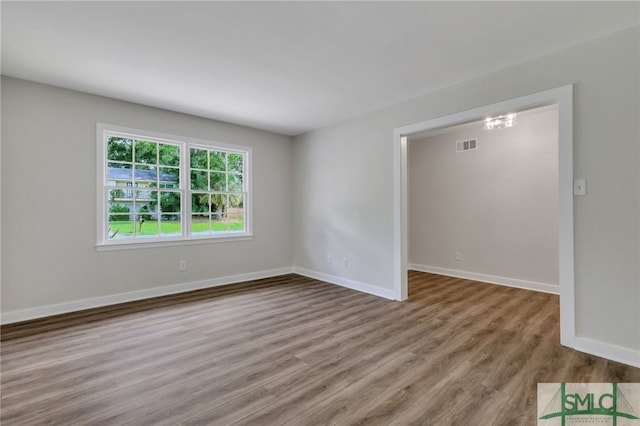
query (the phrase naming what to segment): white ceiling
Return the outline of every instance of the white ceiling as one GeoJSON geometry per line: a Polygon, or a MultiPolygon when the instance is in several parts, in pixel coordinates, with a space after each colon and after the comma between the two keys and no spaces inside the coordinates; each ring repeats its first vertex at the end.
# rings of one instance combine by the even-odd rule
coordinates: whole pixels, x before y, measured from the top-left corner
{"type": "Polygon", "coordinates": [[[639,2],[227,2],[2,2],[2,74],[291,135],[322,127],[428,92],[638,24],[640,11],[639,2]]]}

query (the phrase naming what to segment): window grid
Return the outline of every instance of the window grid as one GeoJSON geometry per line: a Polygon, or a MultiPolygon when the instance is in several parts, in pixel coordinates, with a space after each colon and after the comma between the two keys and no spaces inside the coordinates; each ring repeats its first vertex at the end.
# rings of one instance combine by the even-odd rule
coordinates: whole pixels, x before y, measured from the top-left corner
{"type": "Polygon", "coordinates": [[[99,234],[99,245],[138,242],[199,239],[239,236],[249,236],[247,208],[248,202],[248,183],[246,177],[246,169],[249,151],[152,137],[104,129],[100,138],[103,148],[101,162],[103,168],[102,205],[102,238],[99,234]],[[203,188],[202,182],[194,187],[192,172],[201,173],[201,178],[206,177],[203,188]],[[193,165],[192,152],[199,152],[207,160],[193,165]],[[192,197],[200,197],[200,205],[195,204],[192,197]],[[234,168],[230,169],[229,158],[234,160],[234,168]],[[122,151],[119,155],[112,155],[118,148],[122,151]]]}
{"type": "Polygon", "coordinates": [[[199,146],[191,146],[190,151],[190,167],[189,174],[190,178],[192,217],[190,232],[194,235],[201,235],[214,234],[218,232],[231,232],[244,231],[246,198],[245,185],[243,173],[230,170],[229,163],[229,158],[235,158],[241,170],[246,162],[246,157],[244,153],[231,150],[222,150],[218,148],[199,146]],[[230,176],[235,176],[236,181],[240,182],[239,190],[230,190],[230,176]],[[198,176],[206,176],[206,189],[202,187],[203,182],[198,183],[198,176]],[[208,200],[206,210],[202,210],[201,201],[204,199],[208,200]],[[222,181],[212,179],[216,175],[223,175],[222,181]],[[205,156],[204,164],[199,158],[203,152],[205,156]],[[212,164],[213,157],[219,160],[218,164],[212,164]],[[218,184],[222,183],[222,187],[218,184]]]}

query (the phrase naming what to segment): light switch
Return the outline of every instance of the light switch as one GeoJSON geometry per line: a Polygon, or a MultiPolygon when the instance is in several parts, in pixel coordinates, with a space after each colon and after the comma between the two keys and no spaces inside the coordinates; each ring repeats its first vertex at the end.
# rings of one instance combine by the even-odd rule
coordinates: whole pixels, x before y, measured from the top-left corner
{"type": "Polygon", "coordinates": [[[586,193],[586,180],[584,179],[575,179],[574,182],[573,192],[575,196],[581,195],[585,195],[586,193]]]}

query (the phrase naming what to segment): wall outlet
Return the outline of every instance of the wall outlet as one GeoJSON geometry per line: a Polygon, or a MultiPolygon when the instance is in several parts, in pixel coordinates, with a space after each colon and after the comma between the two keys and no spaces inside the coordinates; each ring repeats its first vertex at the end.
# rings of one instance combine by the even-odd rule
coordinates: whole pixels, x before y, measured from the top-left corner
{"type": "Polygon", "coordinates": [[[455,260],[457,261],[461,261],[462,259],[462,253],[460,252],[455,252],[455,260]]]}
{"type": "Polygon", "coordinates": [[[342,264],[344,268],[348,268],[349,262],[348,263],[348,258],[344,257],[342,259],[342,264]]]}
{"type": "Polygon", "coordinates": [[[185,260],[180,260],[179,263],[179,270],[182,271],[186,271],[187,269],[187,261],[185,260]]]}
{"type": "Polygon", "coordinates": [[[332,264],[332,257],[331,255],[327,255],[326,260],[327,264],[332,264]]]}
{"type": "Polygon", "coordinates": [[[575,179],[574,182],[574,195],[586,195],[586,180],[584,179],[575,179]]]}

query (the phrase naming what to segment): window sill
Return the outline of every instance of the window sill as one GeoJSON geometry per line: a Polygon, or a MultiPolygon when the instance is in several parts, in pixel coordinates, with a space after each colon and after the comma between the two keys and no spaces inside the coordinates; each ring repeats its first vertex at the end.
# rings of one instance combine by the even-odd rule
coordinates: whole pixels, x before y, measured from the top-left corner
{"type": "Polygon", "coordinates": [[[245,241],[249,241],[253,239],[253,234],[243,234],[241,235],[236,235],[213,237],[205,237],[189,239],[181,239],[157,241],[134,241],[117,243],[99,244],[96,245],[96,251],[112,251],[153,248],[179,246],[198,245],[222,243],[245,241]]]}

